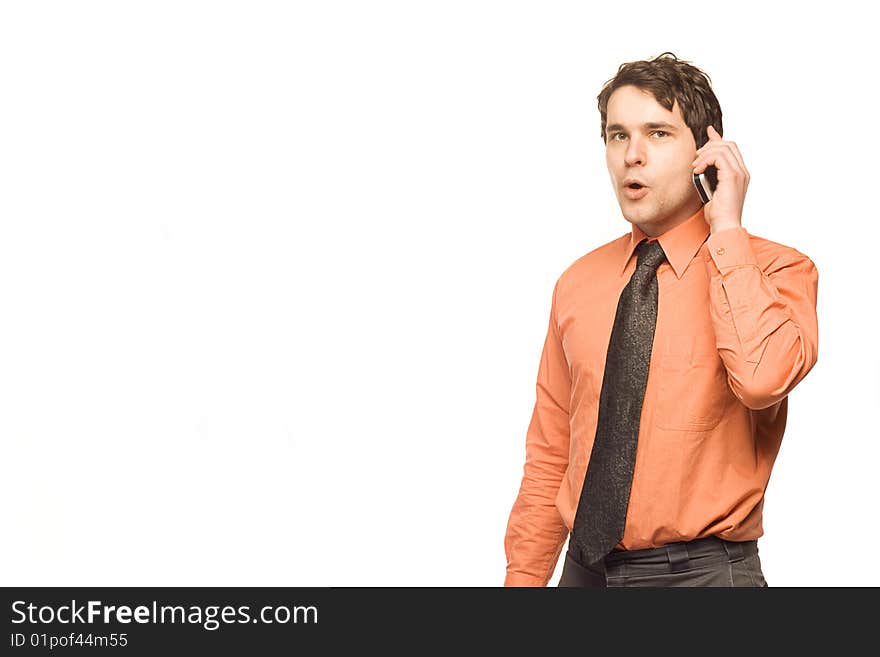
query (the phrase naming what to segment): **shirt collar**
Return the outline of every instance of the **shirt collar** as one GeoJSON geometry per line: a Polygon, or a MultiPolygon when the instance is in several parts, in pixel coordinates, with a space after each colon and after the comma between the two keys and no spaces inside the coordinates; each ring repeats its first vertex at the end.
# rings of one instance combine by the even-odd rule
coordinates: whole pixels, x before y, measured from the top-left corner
{"type": "MultiPolygon", "coordinates": [[[[705,220],[703,206],[697,212],[685,221],[657,237],[670,265],[676,273],[677,278],[681,279],[689,264],[711,232],[705,220]]],[[[636,224],[632,224],[630,238],[624,241],[624,250],[620,272],[622,276],[636,247],[641,241],[646,239],[651,240],[655,239],[647,236],[636,224]]]]}

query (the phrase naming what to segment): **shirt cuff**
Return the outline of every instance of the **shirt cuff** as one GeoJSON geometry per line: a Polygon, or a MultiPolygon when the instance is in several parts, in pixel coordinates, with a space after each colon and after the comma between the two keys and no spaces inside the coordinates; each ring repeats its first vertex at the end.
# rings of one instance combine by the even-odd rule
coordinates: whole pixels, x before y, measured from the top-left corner
{"type": "Polygon", "coordinates": [[[707,241],[708,253],[721,273],[734,268],[746,265],[758,265],[757,259],[751,247],[749,235],[744,227],[739,226],[722,230],[710,235],[707,241]]]}

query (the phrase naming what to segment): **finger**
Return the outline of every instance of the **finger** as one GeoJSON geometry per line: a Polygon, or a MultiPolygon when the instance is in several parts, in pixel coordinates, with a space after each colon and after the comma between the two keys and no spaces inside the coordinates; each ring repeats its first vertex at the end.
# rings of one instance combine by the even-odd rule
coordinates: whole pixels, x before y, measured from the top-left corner
{"type": "Polygon", "coordinates": [[[710,149],[715,148],[723,144],[725,142],[721,141],[714,140],[708,142],[698,149],[696,152],[698,155],[710,149]]]}
{"type": "Polygon", "coordinates": [[[728,150],[732,142],[714,141],[707,144],[696,152],[698,157],[710,152],[722,150],[728,150]]]}
{"type": "Polygon", "coordinates": [[[739,150],[737,146],[734,142],[728,142],[731,150],[735,156],[744,172],[748,179],[750,175],[744,163],[743,159],[739,150]]]}
{"type": "Polygon", "coordinates": [[[731,141],[723,141],[718,133],[711,124],[707,129],[707,134],[713,133],[719,137],[719,139],[714,139],[696,151],[698,155],[708,147],[714,147],[722,145],[727,146],[731,149],[742,169],[748,177],[749,174],[743,159],[735,142],[731,141]]]}
{"type": "Polygon", "coordinates": [[[717,142],[722,140],[721,135],[715,130],[713,126],[709,125],[706,131],[709,140],[707,143],[717,142]]]}
{"type": "Polygon", "coordinates": [[[723,143],[723,138],[713,126],[709,125],[706,131],[708,137],[708,141],[696,152],[698,152],[710,145],[712,145],[719,142],[723,143]]]}
{"type": "Polygon", "coordinates": [[[747,179],[751,176],[750,175],[744,163],[743,159],[735,142],[729,141],[715,145],[718,148],[723,148],[725,152],[730,153],[734,158],[747,179]]]}
{"type": "Polygon", "coordinates": [[[718,147],[716,146],[722,145],[728,143],[720,139],[711,139],[698,149],[696,151],[697,155],[698,154],[708,149],[718,147]]]}
{"type": "Polygon", "coordinates": [[[711,148],[705,150],[698,154],[697,158],[693,161],[696,162],[701,157],[710,152],[727,152],[732,155],[741,169],[748,175],[748,173],[743,160],[734,142],[716,142],[711,144],[711,148]]]}
{"type": "Polygon", "coordinates": [[[729,155],[729,151],[718,149],[713,149],[703,153],[695,159],[692,165],[694,173],[701,173],[709,166],[714,166],[720,171],[729,169],[734,163],[738,169],[738,163],[733,158],[733,161],[727,159],[729,155]]]}
{"type": "Polygon", "coordinates": [[[698,157],[693,164],[693,173],[698,174],[704,172],[707,167],[711,165],[715,166],[719,173],[719,179],[726,178],[729,173],[735,176],[739,175],[745,179],[745,171],[740,167],[739,162],[729,149],[719,149],[708,152],[702,156],[698,157]]]}

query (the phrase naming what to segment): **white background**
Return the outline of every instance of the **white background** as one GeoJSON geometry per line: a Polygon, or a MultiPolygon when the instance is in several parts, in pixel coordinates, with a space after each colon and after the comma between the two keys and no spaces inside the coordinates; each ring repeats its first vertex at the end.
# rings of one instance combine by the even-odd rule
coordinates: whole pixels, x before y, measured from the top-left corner
{"type": "Polygon", "coordinates": [[[525,440],[554,281],[575,258],[631,230],[614,198],[604,160],[595,96],[621,63],[672,51],[709,72],[724,112],[724,137],[737,142],[752,176],[742,224],[753,234],[793,246],[813,259],[819,270],[819,363],[790,396],[789,425],[766,496],[761,555],[769,585],[878,585],[877,471],[880,364],[877,347],[876,240],[878,159],[875,34],[856,3],[767,3],[715,13],[694,2],[629,2],[612,9],[576,2],[152,2],[5,2],[0,17],[0,359],[0,583],[7,585],[83,585],[498,586],[505,577],[504,531],[522,476],[525,440]]]}

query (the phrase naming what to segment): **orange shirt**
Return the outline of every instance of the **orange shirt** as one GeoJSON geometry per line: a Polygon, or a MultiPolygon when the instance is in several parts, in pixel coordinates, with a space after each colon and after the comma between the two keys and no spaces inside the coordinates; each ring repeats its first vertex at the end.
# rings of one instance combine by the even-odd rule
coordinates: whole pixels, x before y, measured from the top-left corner
{"type": "MultiPolygon", "coordinates": [[[[657,270],[659,298],[656,327],[640,424],[636,460],[624,534],[617,549],[639,549],[714,535],[733,542],[761,537],[764,494],[786,425],[787,396],[816,363],[818,352],[817,296],[818,272],[813,262],[798,250],[752,235],[740,226],[711,234],[702,210],[658,238],[668,259],[657,270]]],[[[635,246],[647,236],[633,223],[631,232],[580,257],[562,273],[554,286],[548,331],[542,351],[536,385],[536,401],[527,433],[523,480],[510,514],[504,543],[507,560],[506,586],[547,586],[573,523],[597,427],[599,401],[606,356],[618,300],[636,265],[635,246]]]]}

